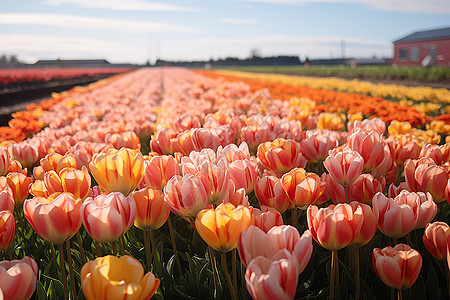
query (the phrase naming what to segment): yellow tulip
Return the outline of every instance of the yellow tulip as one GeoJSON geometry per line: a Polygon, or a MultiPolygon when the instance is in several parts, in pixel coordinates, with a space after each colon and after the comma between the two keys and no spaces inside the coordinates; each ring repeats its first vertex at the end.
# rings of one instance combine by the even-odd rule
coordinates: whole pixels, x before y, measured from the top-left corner
{"type": "Polygon", "coordinates": [[[240,205],[237,207],[230,203],[222,203],[215,209],[204,209],[198,213],[195,223],[195,226],[198,232],[204,241],[215,250],[223,252],[227,252],[237,247],[237,240],[241,232],[247,230],[251,224],[252,212],[250,208],[240,205]]]}
{"type": "Polygon", "coordinates": [[[143,177],[144,173],[144,159],[142,153],[138,150],[126,148],[121,148],[120,150],[112,149],[105,153],[100,153],[94,155],[90,164],[89,163],[90,170],[94,178],[97,182],[101,190],[106,193],[115,192],[121,192],[126,196],[131,192],[136,189],[143,177]]]}
{"type": "Polygon", "coordinates": [[[144,270],[142,266],[137,260],[130,256],[126,255],[119,258],[114,256],[108,255],[88,262],[84,265],[81,271],[82,288],[86,299],[104,300],[127,299],[143,300],[150,299],[159,287],[160,279],[156,278],[153,273],[149,272],[144,275],[144,270]]]}

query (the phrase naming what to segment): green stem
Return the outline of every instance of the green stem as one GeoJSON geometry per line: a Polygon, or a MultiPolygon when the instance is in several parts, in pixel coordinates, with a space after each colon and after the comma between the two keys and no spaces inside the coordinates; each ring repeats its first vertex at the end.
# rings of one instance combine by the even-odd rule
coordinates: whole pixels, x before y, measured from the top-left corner
{"type": "Polygon", "coordinates": [[[170,215],[168,219],[168,224],[170,235],[172,245],[175,257],[177,268],[179,272],[180,276],[182,273],[182,271],[180,262],[177,249],[172,225],[170,215]]]}
{"type": "Polygon", "coordinates": [[[112,254],[115,256],[117,256],[117,250],[116,241],[112,241],[111,243],[112,249],[112,254]]]}
{"type": "Polygon", "coordinates": [[[12,248],[12,245],[11,245],[8,247],[7,248],[8,259],[11,261],[13,260],[13,256],[11,248],[12,248]]]}
{"type": "Polygon", "coordinates": [[[398,291],[397,296],[398,294],[398,300],[402,300],[402,289],[401,288],[396,291],[398,291]]]}
{"type": "Polygon", "coordinates": [[[119,239],[120,245],[119,243],[120,249],[120,255],[123,256],[125,255],[124,244],[124,240],[123,235],[119,237],[119,239]]]}
{"type": "Polygon", "coordinates": [[[65,299],[69,299],[68,297],[69,295],[68,286],[65,268],[64,253],[64,248],[63,243],[59,244],[58,243],[60,258],[60,263],[61,275],[64,288],[64,293],[65,299]]]}
{"type": "Polygon", "coordinates": [[[73,269],[71,251],[70,242],[69,238],[66,242],[67,259],[69,267],[70,284],[73,298],[75,299],[77,298],[75,285],[75,281],[73,269]]]}
{"type": "Polygon", "coordinates": [[[102,254],[99,243],[96,241],[94,241],[95,246],[96,250],[96,253],[97,257],[101,257],[102,255],[102,254]]]}
{"type": "Polygon", "coordinates": [[[149,235],[148,231],[143,230],[144,242],[144,246],[146,254],[147,264],[148,266],[148,270],[152,271],[152,257],[150,244],[149,239],[149,235]]]}
{"type": "Polygon", "coordinates": [[[56,255],[56,251],[53,243],[50,243],[52,255],[53,265],[54,263],[54,269],[57,270],[58,270],[57,263],[56,255]]]}
{"type": "Polygon", "coordinates": [[[355,300],[359,300],[360,296],[360,275],[359,256],[359,248],[355,248],[354,250],[355,257],[354,255],[355,261],[355,281],[356,287],[355,296],[355,300]]]}
{"type": "Polygon", "coordinates": [[[226,252],[222,252],[222,260],[221,258],[222,263],[222,267],[228,284],[231,295],[232,300],[236,300],[238,299],[236,294],[235,293],[235,289],[234,289],[232,281],[230,275],[228,271],[226,259],[226,252]]]}
{"type": "Polygon", "coordinates": [[[232,266],[233,286],[235,289],[235,293],[237,296],[237,273],[236,266],[237,254],[237,250],[236,248],[232,250],[232,266]]]}
{"type": "Polygon", "coordinates": [[[298,210],[297,206],[294,205],[294,208],[292,210],[292,214],[291,216],[292,220],[291,222],[293,227],[298,228],[298,210]]]}
{"type": "Polygon", "coordinates": [[[335,295],[335,288],[337,284],[337,279],[338,263],[337,250],[332,250],[332,259],[331,266],[330,285],[330,294],[329,296],[330,300],[333,300],[335,295]]]}
{"type": "Polygon", "coordinates": [[[208,244],[209,258],[210,256],[211,266],[213,271],[213,275],[214,283],[215,290],[217,290],[218,282],[218,278],[216,262],[215,257],[214,251],[208,244]]]}
{"type": "Polygon", "coordinates": [[[81,261],[83,267],[85,263],[86,264],[87,261],[83,245],[81,236],[79,232],[79,230],[76,235],[79,249],[80,249],[81,257],[81,261]]]}

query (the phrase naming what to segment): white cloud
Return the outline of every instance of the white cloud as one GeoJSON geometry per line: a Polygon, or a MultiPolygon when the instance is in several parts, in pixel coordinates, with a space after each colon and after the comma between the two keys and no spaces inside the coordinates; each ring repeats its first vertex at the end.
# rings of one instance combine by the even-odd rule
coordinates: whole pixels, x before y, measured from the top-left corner
{"type": "MultiPolygon", "coordinates": [[[[263,36],[257,36],[233,38],[193,39],[188,42],[177,40],[167,40],[161,44],[161,53],[163,54],[160,58],[166,59],[183,60],[218,58],[223,58],[230,56],[244,58],[249,56],[252,49],[257,49],[261,52],[263,56],[292,55],[298,55],[302,57],[306,55],[312,58],[321,58],[340,57],[341,53],[341,44],[342,38],[322,36],[323,37],[316,37],[289,35],[267,35],[263,36]]],[[[345,46],[345,53],[346,57],[352,57],[365,58],[375,55],[379,57],[391,57],[392,45],[388,42],[368,39],[344,38],[345,46]]]]}
{"type": "Polygon", "coordinates": [[[41,58],[103,58],[112,59],[116,61],[129,62],[144,62],[146,58],[146,48],[139,45],[131,45],[115,41],[109,41],[97,39],[80,37],[54,36],[23,34],[0,34],[0,53],[15,53],[22,57],[27,57],[28,62],[32,58],[38,59],[41,58]]]}
{"type": "Polygon", "coordinates": [[[230,18],[225,18],[220,20],[221,23],[236,24],[256,24],[258,23],[257,20],[253,19],[248,19],[230,18]]]}
{"type": "Polygon", "coordinates": [[[201,11],[201,9],[194,7],[179,6],[162,3],[149,2],[141,0],[76,0],[47,0],[42,3],[48,5],[58,5],[71,4],[79,6],[85,8],[97,8],[113,10],[128,11],[185,11],[194,12],[201,11]]]}
{"type": "Polygon", "coordinates": [[[238,0],[245,2],[256,2],[276,4],[299,5],[318,3],[353,3],[365,5],[369,8],[374,10],[400,12],[426,14],[450,14],[450,1],[446,0],[390,0],[318,0],[238,0]]]}
{"type": "Polygon", "coordinates": [[[82,29],[109,30],[130,33],[164,33],[171,32],[194,33],[194,29],[169,23],[126,20],[121,20],[109,18],[91,17],[63,14],[13,13],[0,13],[0,24],[19,25],[35,25],[50,26],[64,28],[82,29]]]}

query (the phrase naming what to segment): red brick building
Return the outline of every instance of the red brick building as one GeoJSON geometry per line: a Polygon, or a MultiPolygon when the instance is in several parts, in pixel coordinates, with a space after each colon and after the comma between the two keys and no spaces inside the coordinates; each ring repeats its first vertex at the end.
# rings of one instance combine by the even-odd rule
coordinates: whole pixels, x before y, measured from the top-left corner
{"type": "Polygon", "coordinates": [[[433,66],[450,67],[450,27],[438,29],[422,31],[421,30],[394,41],[394,56],[392,60],[392,65],[405,66],[433,66]]]}

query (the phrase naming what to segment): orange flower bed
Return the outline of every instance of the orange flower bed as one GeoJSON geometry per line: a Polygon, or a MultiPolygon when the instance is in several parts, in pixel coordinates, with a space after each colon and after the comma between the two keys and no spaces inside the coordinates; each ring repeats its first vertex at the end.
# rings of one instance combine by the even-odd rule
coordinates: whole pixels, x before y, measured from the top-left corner
{"type": "Polygon", "coordinates": [[[378,117],[388,124],[394,120],[404,122],[408,122],[415,127],[422,125],[429,122],[430,118],[423,113],[411,107],[404,105],[388,101],[380,97],[372,97],[359,94],[349,94],[342,92],[331,91],[287,84],[273,82],[244,79],[237,77],[216,74],[212,71],[200,70],[195,71],[202,75],[212,78],[222,78],[228,81],[241,81],[249,85],[252,91],[267,89],[273,98],[287,101],[293,97],[303,97],[312,99],[317,103],[316,108],[318,113],[323,112],[340,112],[345,111],[349,114],[360,112],[365,116],[371,118],[378,117]]]}

